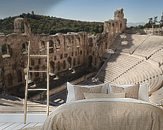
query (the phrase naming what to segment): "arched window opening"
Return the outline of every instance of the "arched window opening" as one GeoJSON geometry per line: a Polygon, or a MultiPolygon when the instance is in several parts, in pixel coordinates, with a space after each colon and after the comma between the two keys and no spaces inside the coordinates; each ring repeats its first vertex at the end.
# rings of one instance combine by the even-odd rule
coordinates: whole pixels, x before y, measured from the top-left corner
{"type": "Polygon", "coordinates": [[[44,51],[46,49],[46,45],[44,41],[41,41],[40,46],[40,51],[44,51]]]}
{"type": "Polygon", "coordinates": [[[3,44],[1,48],[2,56],[3,58],[7,58],[11,56],[11,49],[9,45],[7,44],[3,44]]]}
{"type": "Polygon", "coordinates": [[[93,47],[93,40],[94,39],[90,38],[88,40],[88,45],[89,47],[93,47]]]}
{"type": "Polygon", "coordinates": [[[59,61],[58,60],[57,66],[57,70],[60,71],[61,67],[61,65],[59,61]]]}
{"type": "Polygon", "coordinates": [[[60,40],[58,38],[55,43],[55,47],[58,52],[60,49],[60,40]]]}
{"type": "Polygon", "coordinates": [[[18,70],[17,73],[18,82],[22,82],[22,74],[21,70],[18,70]]]}
{"type": "Polygon", "coordinates": [[[54,53],[54,43],[51,39],[49,42],[49,53],[54,53]]]}
{"type": "Polygon", "coordinates": [[[76,64],[76,58],[74,58],[73,61],[73,66],[77,65],[76,64]]]}
{"type": "Polygon", "coordinates": [[[72,68],[72,59],[73,58],[69,57],[67,59],[69,66],[69,68],[72,68]]]}
{"type": "Polygon", "coordinates": [[[13,78],[11,74],[8,74],[7,77],[8,86],[12,86],[13,84],[13,78]]]}
{"type": "Polygon", "coordinates": [[[50,61],[50,73],[54,73],[55,69],[55,65],[54,61],[50,61]]]}
{"type": "Polygon", "coordinates": [[[27,54],[28,52],[28,42],[26,42],[22,44],[22,52],[23,54],[27,54]]]}
{"type": "Polygon", "coordinates": [[[63,64],[63,69],[66,69],[66,61],[64,59],[63,64]]]}
{"type": "Polygon", "coordinates": [[[91,56],[89,56],[88,59],[88,67],[91,68],[92,66],[93,57],[91,56]]]}

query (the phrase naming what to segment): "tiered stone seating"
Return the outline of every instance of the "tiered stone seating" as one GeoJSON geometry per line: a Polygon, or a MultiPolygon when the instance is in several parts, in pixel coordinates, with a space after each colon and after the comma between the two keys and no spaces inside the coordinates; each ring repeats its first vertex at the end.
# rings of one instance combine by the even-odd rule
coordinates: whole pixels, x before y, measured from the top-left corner
{"type": "Polygon", "coordinates": [[[137,34],[133,35],[127,34],[123,34],[121,35],[117,38],[112,46],[112,48],[118,52],[122,52],[131,53],[129,54],[133,53],[133,51],[145,41],[149,36],[145,35],[135,35],[137,34]]]}
{"type": "Polygon", "coordinates": [[[143,43],[144,44],[142,44],[135,50],[134,54],[137,55],[138,55],[148,58],[155,53],[159,51],[157,50],[160,50],[163,46],[163,37],[159,36],[151,36],[147,38],[143,43]]]}
{"type": "Polygon", "coordinates": [[[152,60],[160,64],[161,66],[163,63],[163,46],[162,44],[162,48],[157,52],[150,57],[150,60],[152,60]]]}
{"type": "Polygon", "coordinates": [[[109,82],[117,84],[135,84],[139,83],[148,82],[149,84],[150,90],[150,94],[160,88],[163,82],[163,37],[159,36],[143,35],[133,35],[129,34],[125,35],[125,34],[116,39],[114,45],[112,45],[111,49],[116,50],[116,53],[114,54],[109,58],[108,59],[106,64],[101,68],[96,77],[102,82],[109,82]],[[128,44],[124,45],[122,45],[122,40],[126,39],[124,40],[126,40],[128,44]]]}
{"type": "Polygon", "coordinates": [[[162,74],[162,72],[160,68],[156,67],[151,64],[150,64],[147,62],[143,61],[143,62],[137,65],[125,73],[120,77],[113,81],[113,83],[120,84],[133,84],[145,82],[149,82],[150,88],[150,92],[153,92],[159,88],[162,82],[161,72],[162,74]]]}
{"type": "MultiPolygon", "coordinates": [[[[162,104],[163,102],[163,85],[160,89],[153,93],[152,94],[150,97],[150,101],[157,104],[162,104]]],[[[163,77],[162,76],[162,78],[163,78],[163,77]]]]}
{"type": "Polygon", "coordinates": [[[101,70],[101,72],[97,75],[99,75],[98,77],[100,80],[105,82],[106,81],[111,81],[113,80],[120,75],[124,73],[134,66],[138,64],[143,60],[141,59],[139,59],[135,57],[123,54],[114,54],[107,63],[101,70]]]}

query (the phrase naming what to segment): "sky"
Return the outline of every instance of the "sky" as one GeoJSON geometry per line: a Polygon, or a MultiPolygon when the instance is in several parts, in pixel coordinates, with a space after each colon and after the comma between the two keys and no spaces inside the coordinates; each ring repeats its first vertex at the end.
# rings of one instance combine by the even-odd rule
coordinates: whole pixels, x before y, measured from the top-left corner
{"type": "Polygon", "coordinates": [[[37,14],[39,14],[51,16],[64,18],[71,19],[86,21],[97,21],[102,22],[111,19],[113,19],[113,15],[115,10],[120,8],[124,8],[125,17],[129,20],[127,21],[133,23],[143,22],[147,22],[149,17],[159,16],[160,19],[163,9],[163,0],[1,0],[0,5],[0,19],[5,18],[11,16],[15,16],[24,13],[32,12],[33,11],[37,14]]]}

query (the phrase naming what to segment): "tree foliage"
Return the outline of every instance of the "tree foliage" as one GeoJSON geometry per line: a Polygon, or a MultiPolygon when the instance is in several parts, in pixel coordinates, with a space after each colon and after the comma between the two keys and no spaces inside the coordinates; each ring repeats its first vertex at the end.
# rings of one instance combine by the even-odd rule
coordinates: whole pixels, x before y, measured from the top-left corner
{"type": "Polygon", "coordinates": [[[101,33],[103,30],[103,23],[99,22],[88,22],[72,20],[60,18],[53,17],[40,15],[37,15],[33,13],[28,13],[26,14],[24,13],[19,16],[11,17],[9,17],[4,19],[0,19],[0,33],[8,34],[13,32],[14,28],[14,19],[17,17],[27,18],[29,20],[31,27],[33,33],[42,34],[52,34],[61,33],[74,32],[78,32],[83,31],[91,33],[101,33]]]}

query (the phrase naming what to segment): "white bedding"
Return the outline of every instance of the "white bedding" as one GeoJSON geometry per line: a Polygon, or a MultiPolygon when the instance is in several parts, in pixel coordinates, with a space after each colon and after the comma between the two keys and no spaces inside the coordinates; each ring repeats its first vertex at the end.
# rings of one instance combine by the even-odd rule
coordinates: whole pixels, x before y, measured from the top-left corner
{"type": "Polygon", "coordinates": [[[44,124],[42,129],[45,130],[162,130],[163,128],[163,110],[158,107],[146,102],[140,100],[125,98],[101,98],[99,99],[86,99],[64,104],[58,107],[47,119],[44,124]]]}

